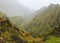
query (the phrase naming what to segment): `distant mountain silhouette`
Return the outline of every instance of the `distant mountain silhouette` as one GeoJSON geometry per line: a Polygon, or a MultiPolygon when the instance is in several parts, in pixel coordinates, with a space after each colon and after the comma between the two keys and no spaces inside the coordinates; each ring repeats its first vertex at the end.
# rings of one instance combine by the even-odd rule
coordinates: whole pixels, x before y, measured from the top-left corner
{"type": "Polygon", "coordinates": [[[21,16],[28,17],[28,18],[32,16],[29,16],[33,14],[30,14],[34,12],[34,11],[28,8],[23,6],[16,1],[18,0],[0,0],[0,11],[1,11],[7,14],[7,16],[21,16]]]}

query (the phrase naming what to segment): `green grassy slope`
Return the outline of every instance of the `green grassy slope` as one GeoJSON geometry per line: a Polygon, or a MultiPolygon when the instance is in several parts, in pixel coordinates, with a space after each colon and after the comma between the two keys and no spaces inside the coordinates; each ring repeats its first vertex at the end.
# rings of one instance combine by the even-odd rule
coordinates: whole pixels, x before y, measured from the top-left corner
{"type": "Polygon", "coordinates": [[[43,43],[60,43],[60,37],[50,36],[48,40],[45,40],[47,41],[43,43]]]}

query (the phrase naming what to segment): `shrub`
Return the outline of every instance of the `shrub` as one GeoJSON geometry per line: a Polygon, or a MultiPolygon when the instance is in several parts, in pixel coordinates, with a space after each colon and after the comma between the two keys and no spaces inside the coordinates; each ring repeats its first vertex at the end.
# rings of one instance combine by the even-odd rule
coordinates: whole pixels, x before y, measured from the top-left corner
{"type": "Polygon", "coordinates": [[[0,34],[6,31],[6,28],[1,28],[0,30],[0,34]]]}

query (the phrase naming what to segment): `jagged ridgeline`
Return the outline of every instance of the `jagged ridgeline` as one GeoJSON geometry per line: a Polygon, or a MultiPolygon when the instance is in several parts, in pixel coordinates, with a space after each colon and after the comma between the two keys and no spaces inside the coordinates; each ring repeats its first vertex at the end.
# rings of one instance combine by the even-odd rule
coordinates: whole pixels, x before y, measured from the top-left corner
{"type": "Polygon", "coordinates": [[[0,13],[0,43],[42,43],[42,39],[39,38],[41,37],[35,38],[34,38],[29,34],[22,30],[18,30],[20,29],[15,27],[16,26],[11,26],[14,24],[12,23],[11,22],[6,16],[6,15],[1,12],[0,13]]]}
{"type": "MultiPolygon", "coordinates": [[[[36,36],[37,35],[45,35],[50,33],[56,29],[56,31],[58,27],[59,30],[60,32],[60,27],[59,29],[60,25],[60,5],[58,4],[54,5],[52,4],[50,5],[43,10],[42,12],[38,13],[36,17],[33,19],[25,29],[30,33],[36,36]]],[[[57,32],[58,32],[58,31],[57,31],[57,32]]]]}

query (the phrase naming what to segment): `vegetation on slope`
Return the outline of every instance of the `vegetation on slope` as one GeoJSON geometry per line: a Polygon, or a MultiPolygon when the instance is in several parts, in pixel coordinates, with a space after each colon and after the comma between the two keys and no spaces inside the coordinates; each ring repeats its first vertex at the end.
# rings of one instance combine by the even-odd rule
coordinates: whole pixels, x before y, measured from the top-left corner
{"type": "Polygon", "coordinates": [[[51,5],[46,8],[46,9],[39,13],[38,14],[31,22],[25,29],[30,33],[34,35],[44,35],[48,34],[53,31],[55,27],[59,25],[60,21],[60,5],[56,4],[58,5],[51,5]]]}
{"type": "MultiPolygon", "coordinates": [[[[44,42],[44,43],[60,43],[60,5],[56,4],[56,5],[54,5],[52,4],[39,13],[37,13],[37,16],[33,18],[31,22],[29,24],[26,24],[26,25],[22,26],[24,30],[20,30],[19,28],[16,27],[16,25],[14,23],[15,23],[14,21],[12,22],[11,20],[13,19],[10,19],[10,20],[6,17],[7,16],[0,12],[0,41],[1,43],[43,43],[44,42]],[[13,22],[14,22],[14,23],[13,22]],[[14,25],[13,25],[14,24],[14,25]]],[[[17,21],[17,19],[16,20],[18,23],[19,21],[17,21]]],[[[18,20],[19,20],[19,17],[18,20]]],[[[20,27],[22,29],[22,28],[20,27]]],[[[15,19],[15,18],[14,18],[15,19]]],[[[21,23],[21,22],[20,23],[21,23]]],[[[20,25],[20,24],[19,24],[20,25]]],[[[18,25],[17,25],[18,26],[18,25]]]]}
{"type": "Polygon", "coordinates": [[[47,41],[43,43],[60,43],[60,37],[50,36],[48,40],[45,40],[47,41]]]}
{"type": "MultiPolygon", "coordinates": [[[[9,20],[6,16],[2,16],[1,18],[0,16],[0,43],[42,43],[42,40],[43,38],[40,39],[40,37],[36,38],[33,38],[32,35],[29,34],[24,31],[19,29],[19,28],[14,27],[16,26],[12,26],[11,22],[9,20]],[[2,18],[3,18],[3,19],[2,20],[2,18]]],[[[3,13],[0,13],[1,16],[3,13]]]]}
{"type": "Polygon", "coordinates": [[[57,43],[60,43],[60,41],[59,40],[60,40],[60,5],[59,4],[53,5],[52,3],[51,5],[44,9],[44,10],[41,12],[40,13],[37,13],[37,16],[28,24],[27,27],[24,28],[27,30],[27,32],[33,35],[33,37],[38,37],[38,36],[41,36],[45,38],[43,39],[45,43],[56,43],[57,42],[57,43]],[[55,36],[57,36],[56,38],[55,36]],[[57,38],[57,37],[59,37],[57,38]],[[58,39],[59,38],[59,39],[58,39]],[[46,42],[45,42],[46,41],[46,42]]]}

